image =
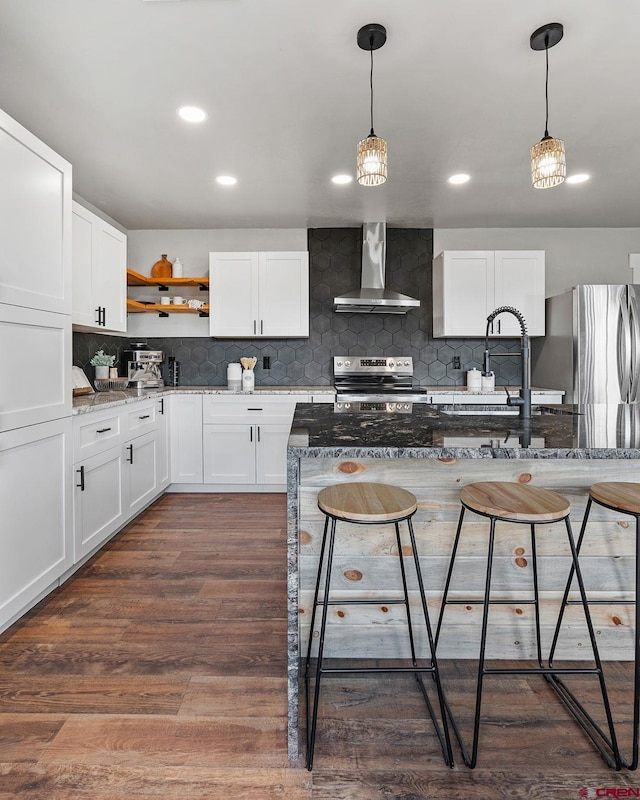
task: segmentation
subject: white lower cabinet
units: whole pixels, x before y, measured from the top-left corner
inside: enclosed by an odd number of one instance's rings
[[[43,596],[73,563],[71,466],[72,452],[71,419],[67,418],[0,433],[0,501],[2,534],[0,548],[0,628],[4,628]]]
[[[171,484],[197,484],[203,482],[203,469],[202,454],[203,450],[202,415],[202,394],[186,394],[184,395],[173,395],[169,397],[169,445],[171,452]]]
[[[124,460],[121,447],[119,446],[86,459],[83,463],[74,465],[75,483],[75,515],[74,519],[75,535],[75,551],[74,560],[77,561],[92,551],[123,525],[125,520],[125,512],[123,498],[123,472]]]
[[[127,442],[124,447],[125,457],[124,475],[126,508],[126,517],[129,518],[146,506],[157,495],[158,485],[157,431],[153,431]]]
[[[265,424],[205,424],[203,428],[204,483],[206,484],[281,485],[286,483],[286,451],[291,425]]]
[[[165,423],[159,400],[145,399],[135,403],[76,416],[73,421],[74,435],[74,462],[73,471],[75,482],[74,527],[74,562],[79,561],[94,551],[156,497],[164,487],[161,483],[162,457],[168,461]],[[163,470],[168,471],[166,462]]]

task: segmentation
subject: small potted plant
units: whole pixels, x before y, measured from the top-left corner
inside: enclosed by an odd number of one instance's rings
[[[105,354],[101,348],[93,357],[89,363],[95,368],[95,378],[98,380],[102,380],[109,379],[109,370],[113,365],[115,360],[115,356]]]

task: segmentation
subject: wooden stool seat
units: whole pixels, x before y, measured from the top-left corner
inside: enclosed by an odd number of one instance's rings
[[[481,514],[512,521],[529,522],[537,522],[561,520],[570,514],[570,503],[565,497],[553,491],[512,482],[477,482],[464,486],[461,490],[460,497],[462,504],[470,510]]]
[[[640,514],[640,483],[626,482],[603,482],[592,485],[590,489],[590,495],[593,500],[598,503],[611,508],[633,514]]]
[[[370,522],[390,522],[403,519],[414,513],[418,507],[416,497],[410,492],[395,486],[384,484],[363,482],[359,483],[340,484],[324,488],[318,495],[318,505],[321,511],[331,516],[350,521],[363,523]]]

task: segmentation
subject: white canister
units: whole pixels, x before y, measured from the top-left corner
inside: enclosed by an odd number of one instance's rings
[[[179,257],[176,258],[173,264],[172,271],[172,277],[177,278],[181,278],[184,276],[183,265]]]
[[[495,376],[494,371],[486,374],[482,373],[481,384],[482,391],[491,392],[495,391]]]
[[[247,392],[253,392],[255,385],[255,380],[254,371],[251,369],[245,369],[242,374],[242,391]]]
[[[467,387],[469,390],[476,391],[480,391],[482,388],[482,374],[480,370],[476,368],[472,368],[471,370],[467,371],[466,375]]]
[[[229,390],[234,391],[241,391],[242,387],[242,368],[240,364],[241,363],[233,362],[228,364],[227,369],[227,382]]]

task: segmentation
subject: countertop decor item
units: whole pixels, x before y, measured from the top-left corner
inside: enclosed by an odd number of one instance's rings
[[[246,392],[252,392],[255,387],[255,379],[254,368],[257,361],[257,357],[244,357],[240,359],[240,361],[243,367],[242,380],[242,390]]]
[[[365,186],[375,186],[383,184],[387,178],[387,144],[385,140],[375,135],[373,121],[373,110],[374,106],[373,93],[373,51],[380,48],[385,44],[387,35],[386,30],[381,24],[371,23],[361,28],[357,35],[357,41],[359,48],[370,51],[370,134],[358,143],[356,173],[358,183]]]
[[[182,278],[184,275],[183,265],[179,257],[177,257],[173,263],[172,268],[172,277],[177,278]]]
[[[95,378],[101,380],[109,378],[109,371],[115,361],[115,356],[105,354],[101,348],[90,360],[90,364],[95,367]]]
[[[173,265],[167,258],[167,254],[162,254],[161,259],[154,263],[151,270],[151,277],[157,279],[162,279],[171,278],[173,275]]]
[[[119,378],[97,379],[94,381],[96,390],[100,392],[113,391],[118,391],[126,389],[129,384],[129,379],[125,377],[117,377]]]

